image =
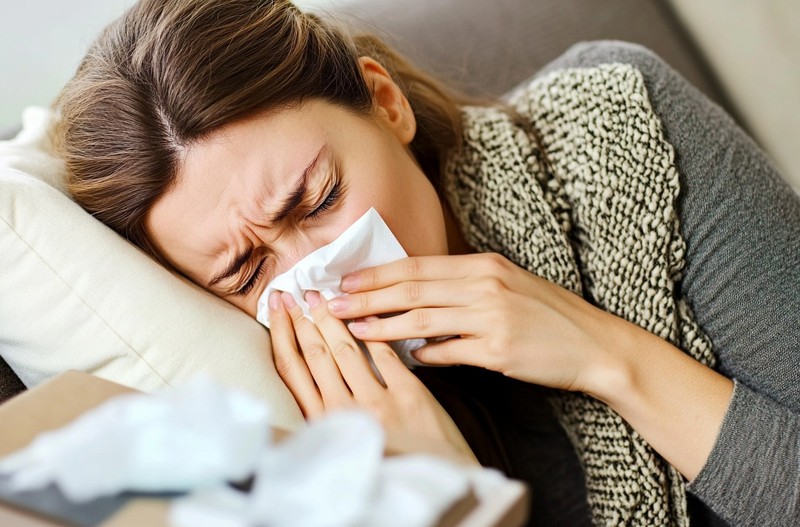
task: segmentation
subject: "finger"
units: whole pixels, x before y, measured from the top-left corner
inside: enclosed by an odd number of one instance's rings
[[[402,391],[411,389],[417,387],[417,383],[421,383],[401,360],[390,346],[383,342],[369,341],[365,341],[365,343],[374,363],[385,383],[387,388]]]
[[[349,293],[376,289],[386,287],[404,281],[448,280],[462,278],[470,275],[470,262],[474,262],[473,255],[449,255],[447,256],[435,256],[409,257],[386,264],[361,270],[347,275],[343,279],[340,286],[342,290]]]
[[[316,291],[306,291],[305,296],[306,301],[311,309],[312,316],[319,331],[325,340],[330,351],[345,381],[356,398],[363,396],[376,394],[384,389],[373,372],[366,357],[342,321],[332,316],[329,312],[326,300]]]
[[[340,296],[331,300],[328,304],[330,312],[340,319],[352,319],[377,314],[401,312],[423,307],[460,307],[472,305],[484,294],[488,292],[478,280],[465,280],[406,281],[379,289]]]
[[[469,339],[457,338],[453,338],[438,342],[430,343],[411,352],[413,357],[424,364],[429,365],[468,365],[492,369],[488,363],[485,363],[485,356],[478,352],[475,348],[474,342]]]
[[[299,353],[293,327],[281,300],[280,292],[276,291],[269,296],[270,335],[272,343],[272,352],[276,370],[279,375],[297,402],[305,417],[310,418],[321,414],[324,409],[322,398],[307,366]]]
[[[326,408],[349,406],[352,401],[352,396],[324,340],[314,323],[307,318],[300,307],[296,303],[291,294],[283,292],[282,299],[292,323],[302,355],[309,370],[319,389],[324,404]]]
[[[471,336],[471,331],[480,323],[473,308],[457,307],[459,308],[424,308],[416,309],[394,316],[348,323],[347,327],[354,336],[365,341],[381,341],[400,340],[414,338],[425,338],[456,335]]]

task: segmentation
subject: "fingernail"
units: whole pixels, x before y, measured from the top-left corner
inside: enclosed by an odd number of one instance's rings
[[[340,312],[345,311],[349,304],[349,301],[343,298],[333,298],[328,304],[329,309],[333,312]]]
[[[312,309],[313,308],[319,305],[321,301],[321,297],[318,291],[311,290],[307,290],[304,294],[304,299]]]
[[[357,288],[360,282],[360,277],[356,274],[352,274],[354,275],[349,275],[343,278],[340,286],[343,291],[349,291],[353,290]]]
[[[348,324],[348,329],[354,334],[363,334],[367,331],[368,324],[364,322],[352,322]]]
[[[270,293],[268,301],[270,309],[276,310],[280,307],[281,301],[281,293],[278,291],[274,291]]]
[[[281,297],[286,308],[290,309],[296,306],[296,302],[294,298],[290,293],[286,292],[282,292]]]
[[[368,322],[373,321],[379,320],[379,317],[378,317],[374,315],[369,315],[364,318],[364,320]]]

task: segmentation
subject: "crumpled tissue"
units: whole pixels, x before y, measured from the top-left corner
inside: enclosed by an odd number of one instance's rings
[[[244,479],[251,474],[258,458],[270,440],[269,411],[263,402],[242,392],[223,388],[207,377],[198,377],[188,382],[153,394],[128,394],[116,397],[84,414],[63,428],[41,434],[27,447],[0,460],[0,474],[12,474],[10,483],[15,491],[36,490],[55,482],[68,499],[81,502],[127,490],[151,492],[191,490],[206,485],[216,485],[219,481]]]
[[[377,525],[388,527],[428,527],[434,525],[445,511],[466,494],[473,483],[476,487],[503,483],[504,477],[494,470],[460,466],[433,456],[420,454],[383,458],[384,435],[380,426],[369,414],[356,411],[341,411],[317,420],[291,438],[264,453],[258,464],[254,486],[249,496],[229,488],[206,489],[176,501],[169,512],[172,527],[371,527]]]
[[[422,453],[384,458],[384,431],[374,416],[359,410],[338,411],[322,417],[277,444],[271,444],[266,403],[202,377],[154,394],[132,394],[115,397],[60,429],[39,435],[29,446],[0,460],[0,473],[9,473],[16,491],[34,490],[55,482],[69,499],[80,502],[128,490],[152,492],[189,491],[188,495],[172,500],[169,523],[174,527],[372,527],[428,527],[436,524],[441,515],[472,488],[480,498],[481,491],[505,482],[505,478],[495,470],[463,466]],[[254,485],[249,493],[234,489],[228,482],[241,482],[254,475]]]
[[[290,292],[308,318],[312,319],[310,309],[303,297],[304,290],[316,290],[327,300],[343,294],[339,286],[343,276],[351,272],[388,263],[407,257],[407,254],[375,208],[371,208],[332,242],[312,252],[296,263],[292,268],[273,279],[267,286],[259,298],[257,308],[257,321],[270,328],[268,298],[271,292],[276,290]],[[391,346],[407,366],[412,367],[422,365],[410,353],[428,343],[426,339],[409,339],[390,342]]]

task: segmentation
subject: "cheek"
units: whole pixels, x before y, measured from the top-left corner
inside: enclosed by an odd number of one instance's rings
[[[376,208],[408,254],[412,256],[421,256],[447,254],[447,242],[443,215],[440,201],[432,185],[420,171],[406,174],[406,184],[386,195],[384,200]]]

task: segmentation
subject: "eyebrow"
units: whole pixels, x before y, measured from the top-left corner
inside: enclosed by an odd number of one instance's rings
[[[309,165],[305,168],[281,207],[272,217],[270,221],[270,225],[274,225],[289,216],[295,208],[299,205],[307,191],[307,185],[308,177],[313,170],[325,149],[325,145],[323,145]],[[222,281],[239,273],[242,267],[251,257],[254,251],[252,247],[242,251],[236,255],[221,273],[213,277],[206,286],[210,288]]]

